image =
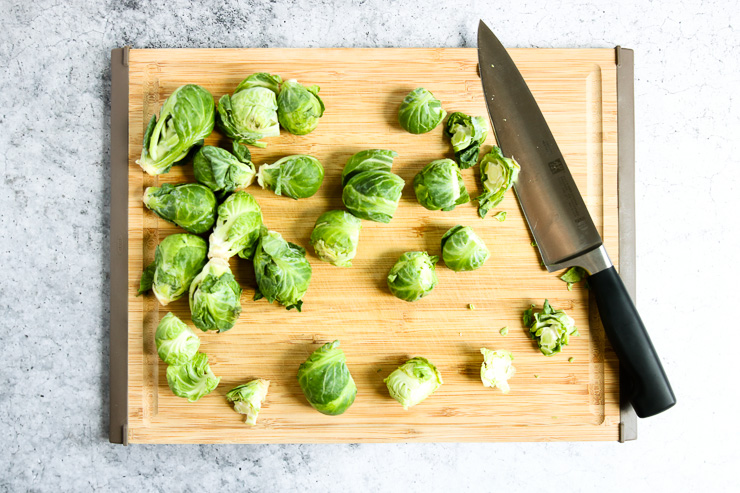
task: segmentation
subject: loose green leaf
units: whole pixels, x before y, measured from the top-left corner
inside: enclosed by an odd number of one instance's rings
[[[311,266],[306,257],[305,249],[283,239],[278,232],[263,230],[261,237],[254,255],[253,263],[259,296],[263,296],[271,303],[276,300],[289,310],[295,307],[300,313],[303,303],[302,298],[308,290],[312,272]],[[254,299],[258,299],[256,293]]]
[[[507,212],[505,211],[500,211],[493,216],[493,217],[500,222],[504,222],[506,218],[507,214]]]
[[[169,365],[177,365],[184,364],[193,359],[197,353],[200,345],[200,341],[196,334],[183,322],[172,313],[167,313],[161,320],[157,328],[155,336],[155,341],[158,354],[162,361]]]
[[[506,327],[502,327],[499,331],[500,335],[505,336],[507,336],[509,332],[509,330],[508,326],[504,326]]]
[[[212,96],[207,90],[200,86],[191,84],[178,87],[167,99],[160,109],[159,118],[152,116],[144,135],[144,140],[140,159],[136,161],[144,171],[151,175],[157,175],[166,173],[171,169],[172,165],[185,158],[192,147],[196,145],[202,145],[202,141],[212,132],[214,125],[214,101]]]
[[[244,191],[237,191],[230,195],[218,208],[218,218],[214,229],[209,239],[209,249],[208,254],[209,258],[221,258],[227,260],[238,253],[243,258],[251,258],[259,238],[262,225],[262,215],[260,207],[252,195]]]
[[[387,284],[392,294],[401,300],[413,302],[429,294],[438,283],[435,267],[439,257],[429,255],[425,252],[405,252],[391,269],[387,277]]]
[[[327,343],[315,351],[311,355],[299,368],[297,377],[300,386],[310,405],[320,412],[327,415],[339,415],[343,413],[351,406],[355,399],[358,390],[346,364],[346,357],[343,351],[339,348],[340,342],[336,340],[331,343]]]
[[[428,360],[422,357],[414,357],[397,368],[385,380],[390,396],[401,404],[405,410],[418,404],[435,392],[443,383],[442,376],[436,367]]]
[[[279,93],[277,101],[279,122],[289,132],[295,135],[304,135],[310,133],[316,128],[325,109],[324,104],[318,94],[320,86],[304,86],[292,79],[284,82]]]
[[[420,134],[428,132],[434,129],[444,118],[448,114],[441,108],[441,102],[434,97],[432,93],[423,88],[417,88],[410,92],[404,99],[399,109],[398,117],[401,127],[413,134]]]
[[[579,335],[573,319],[566,314],[564,310],[554,310],[546,299],[541,312],[533,311],[534,305],[523,313],[523,323],[529,330],[530,337],[536,340],[539,347],[542,353],[547,356],[551,356],[561,351],[562,347],[568,344],[570,336],[575,336]]]
[[[192,322],[203,331],[214,331],[223,332],[233,328],[241,312],[240,298],[242,290],[232,274],[227,261],[221,258],[213,258],[205,266],[201,272],[192,282],[189,291],[189,300]]]
[[[446,123],[445,129],[445,133],[451,140],[458,164],[461,169],[467,169],[477,164],[479,156],[480,146],[485,140],[488,134],[488,126],[485,117],[472,117],[460,112],[456,112],[451,114]]]
[[[484,218],[490,209],[498,205],[503,199],[505,192],[510,189],[517,178],[520,168],[519,164],[514,160],[503,156],[500,148],[493,146],[490,152],[485,155],[481,162],[481,184],[485,191],[475,199],[479,202],[479,217]]]
[[[475,310],[475,305],[471,303],[472,304],[468,304],[468,309],[471,310]]]
[[[515,375],[516,370],[512,363],[514,358],[511,352],[504,350],[498,350],[492,351],[482,347],[480,350],[484,358],[481,368],[481,379],[485,387],[498,388],[504,393],[508,393],[510,389],[508,380]]]
[[[441,241],[442,257],[447,267],[456,272],[475,270],[483,266],[490,255],[489,251],[481,238],[468,226],[457,225],[446,232],[443,236]]]
[[[142,274],[140,281],[140,286],[136,296],[138,296],[152,289],[154,279],[154,275],[156,267],[156,262],[152,262],[145,268]]]
[[[449,159],[434,160],[424,167],[415,177],[413,183],[414,189],[418,202],[428,210],[439,210],[448,211],[453,210],[456,206],[469,202],[469,197],[463,181],[461,172],[455,162]]]
[[[351,267],[351,260],[355,257],[361,228],[361,220],[357,218],[348,212],[339,210],[324,212],[317,220],[310,238],[310,242],[319,258],[336,266],[343,267]]]
[[[256,73],[243,80],[231,96],[227,95],[222,96],[218,103],[218,124],[222,131],[232,140],[259,147],[266,147],[267,143],[261,142],[262,138],[279,136],[279,130],[277,95],[281,81],[280,76],[263,73]]]
[[[384,223],[389,223],[396,211],[404,185],[404,180],[397,175],[384,170],[368,170],[355,174],[344,187],[342,197],[343,203],[352,214],[359,218]]]
[[[571,291],[573,284],[577,283],[589,276],[588,273],[585,269],[576,266],[568,269],[560,278],[562,280],[567,283],[567,290]]]
[[[258,184],[264,189],[271,189],[278,195],[284,195],[294,199],[310,197],[316,193],[322,184],[324,176],[324,169],[320,162],[315,157],[307,155],[295,155],[282,158],[273,164],[260,166],[257,176]]]
[[[202,234],[211,229],[216,219],[216,199],[213,193],[208,187],[199,184],[187,183],[178,185],[164,184],[160,187],[148,187],[145,191],[143,198],[144,205],[162,218],[181,227],[192,234]]]
[[[250,160],[250,153],[247,147],[234,140],[234,147],[235,155],[224,149],[211,146],[203,146],[194,157],[193,164],[194,173],[196,180],[209,188],[220,197],[232,192],[246,189],[254,180],[256,173],[255,166]]]
[[[215,376],[209,367],[207,354],[201,353],[196,353],[194,357],[185,363],[178,365],[172,365],[168,366],[166,373],[168,383],[170,388],[175,395],[179,397],[185,398],[190,402],[195,402],[216,388],[221,378]]]
[[[239,413],[245,415],[245,423],[251,426],[256,424],[257,418],[267,394],[270,383],[270,380],[261,379],[257,379],[238,386],[229,391],[226,395],[227,401],[234,403],[234,410]]]

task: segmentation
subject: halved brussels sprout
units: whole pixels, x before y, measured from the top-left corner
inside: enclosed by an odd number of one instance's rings
[[[281,81],[281,76],[265,73],[256,73],[243,80],[236,89],[233,95],[223,95],[218,102],[218,125],[226,135],[233,140],[264,148],[268,144],[260,142],[261,138],[279,136],[277,95]]]
[[[488,128],[487,123],[484,117],[472,117],[460,112],[453,112],[446,122],[445,133],[450,137],[458,164],[461,169],[467,169],[477,164],[479,156],[480,146],[485,140],[488,134]]]
[[[220,378],[215,376],[209,367],[207,354],[202,353],[196,353],[193,358],[185,363],[178,365],[171,365],[167,367],[166,375],[169,387],[176,396],[185,398],[190,402],[194,402],[215,389],[220,381]]]
[[[192,234],[200,234],[204,233],[212,228],[216,218],[216,199],[212,191],[208,187],[198,184],[188,183],[178,185],[164,184],[160,187],[148,187],[145,191],[143,198],[144,205],[162,218],[181,227]]]
[[[247,147],[234,140],[234,154],[222,148],[211,146],[203,146],[194,157],[193,164],[194,173],[196,180],[209,188],[221,197],[230,192],[246,189],[254,180],[256,173],[255,166],[250,160],[250,154]]]
[[[312,353],[310,357],[298,368],[298,382],[310,405],[320,412],[327,415],[339,415],[343,413],[351,406],[355,399],[358,390],[346,364],[346,357],[343,351],[339,348],[340,342],[336,340],[331,343],[327,343]]]
[[[405,182],[397,175],[386,171],[376,170],[370,170],[361,172],[353,176],[344,187],[342,197],[343,203],[352,214],[359,218],[384,223],[390,223],[397,208]]]
[[[141,156],[136,162],[150,175],[157,175],[167,173],[171,168],[173,164],[185,158],[192,147],[197,144],[202,145],[203,140],[212,132],[214,125],[214,101],[212,96],[207,90],[200,86],[191,84],[178,87],[167,99],[160,109],[159,119],[153,115],[145,131]]]
[[[277,99],[279,123],[291,133],[297,135],[304,135],[310,133],[316,128],[325,109],[324,104],[318,94],[320,89],[318,85],[304,86],[292,78],[283,83]]]
[[[537,312],[533,311],[534,305],[524,312],[523,317],[523,323],[529,330],[530,337],[536,340],[542,353],[547,356],[551,356],[561,351],[562,347],[568,344],[570,336],[578,336],[579,334],[573,319],[566,314],[564,310],[557,310],[553,309],[548,300],[545,300],[542,312]]]
[[[203,331],[214,331],[223,332],[232,329],[242,310],[240,302],[241,288],[231,272],[228,262],[221,258],[212,258],[205,266],[201,272],[192,282],[189,291],[189,300],[192,322]]]
[[[302,298],[308,290],[312,272],[311,266],[305,256],[305,249],[283,239],[279,233],[265,230],[261,232],[261,237],[255,252],[253,261],[256,280],[258,287],[254,297],[255,301],[263,297],[271,303],[276,300],[289,310],[295,307],[300,313],[303,303]]]
[[[391,269],[387,277],[387,284],[392,294],[402,300],[413,302],[429,294],[436,285],[438,281],[435,269],[438,257],[429,255],[425,252],[405,252]]]
[[[227,260],[238,253],[244,258],[251,258],[259,238],[262,221],[261,209],[253,196],[244,191],[237,191],[228,197],[218,208],[218,219],[209,240],[210,247],[208,253],[209,258],[219,257]]]
[[[164,305],[180,298],[186,293],[192,281],[202,269],[206,262],[206,241],[199,237],[191,234],[173,234],[162,240],[155,250],[155,259],[143,272],[140,285],[139,294],[152,289],[159,302]]]
[[[264,189],[271,189],[278,195],[284,195],[294,199],[307,198],[315,194],[321,186],[324,176],[324,169],[318,159],[309,155],[293,155],[282,158],[273,164],[260,166],[257,176],[258,184]]]
[[[475,270],[483,266],[490,254],[482,239],[468,226],[457,225],[446,232],[441,241],[442,257],[447,267],[456,272]]]
[[[342,186],[344,187],[351,178],[360,172],[372,170],[378,170],[391,172],[393,161],[398,155],[395,151],[380,149],[370,149],[358,152],[352,156],[344,167],[342,174]]]
[[[420,134],[428,132],[434,129],[444,118],[448,114],[441,108],[441,102],[434,97],[432,93],[423,88],[416,88],[405,97],[399,109],[398,117],[401,127],[413,134]]]
[[[234,410],[239,413],[246,415],[245,419],[245,423],[249,425],[255,425],[262,405],[266,397],[270,383],[270,380],[260,379],[256,379],[242,385],[235,387],[226,394],[227,402],[234,402]]]
[[[198,351],[200,345],[200,341],[196,334],[183,322],[172,313],[167,313],[161,320],[157,328],[155,336],[155,342],[159,356],[166,364],[171,365],[183,364],[192,359]]]
[[[443,383],[442,375],[431,362],[422,357],[414,357],[400,366],[384,379],[391,397],[399,402],[405,410],[418,404],[435,392]]]
[[[512,364],[514,358],[511,352],[504,350],[500,350],[492,351],[482,347],[480,350],[484,358],[481,368],[481,379],[484,386],[492,388],[498,388],[504,393],[508,393],[510,389],[508,380],[515,374],[516,370]]]
[[[469,202],[469,197],[464,184],[461,172],[456,163],[449,159],[434,160],[427,165],[415,176],[413,184],[415,193],[419,203],[428,210],[439,210],[448,211],[453,210],[456,206]]]
[[[361,228],[361,220],[357,218],[348,212],[340,210],[334,210],[323,213],[317,220],[313,231],[311,235],[310,242],[319,258],[336,266],[345,267],[351,267],[351,260],[355,257]]]
[[[500,148],[493,146],[490,152],[483,157],[480,167],[481,175],[481,183],[485,191],[475,199],[479,202],[479,207],[478,211],[481,218],[485,218],[489,210],[499,204],[503,199],[505,192],[510,189],[517,178],[520,168],[519,164],[515,160],[504,157]]]

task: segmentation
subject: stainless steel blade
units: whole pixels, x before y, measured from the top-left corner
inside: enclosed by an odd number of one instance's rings
[[[482,20],[478,32],[478,51],[480,72],[485,98],[497,143],[505,156],[514,158],[522,167],[514,187],[525,216],[548,270],[557,270],[570,260],[601,246],[602,241],[556,142],[537,103],[518,69],[504,47]]]

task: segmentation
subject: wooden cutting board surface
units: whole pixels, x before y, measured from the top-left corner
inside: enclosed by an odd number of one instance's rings
[[[581,440],[618,440],[618,362],[605,340],[595,307],[581,284],[568,291],[564,282],[544,270],[513,192],[484,221],[477,217],[474,201],[449,212],[428,212],[415,201],[412,177],[431,160],[454,156],[442,125],[426,135],[410,135],[397,124],[397,110],[405,94],[419,85],[432,91],[446,110],[486,116],[475,49],[185,49],[181,50],[131,50],[129,60],[129,336],[128,441],[134,443],[212,443]],[[165,364],[158,360],[153,336],[159,319],[170,310],[192,326],[186,297],[163,308],[152,295],[135,297],[142,267],[153,260],[155,246],[167,235],[182,232],[144,208],[141,199],[145,186],[194,181],[191,164],[175,167],[166,175],[150,178],[136,164],[146,123],[175,88],[186,83],[200,83],[218,99],[251,73],[263,71],[319,86],[327,110],[315,132],[297,137],[284,131],[264,149],[251,149],[257,166],[291,154],[314,154],[325,166],[325,181],[316,196],[296,201],[253,186],[249,189],[262,207],[265,223],[289,240],[307,248],[313,275],[302,314],[253,298],[255,283],[251,262],[232,258],[231,267],[243,288],[243,312],[235,328],[223,334],[198,332],[214,373],[222,378],[217,389],[194,404],[173,395],[167,386]],[[614,262],[618,262],[617,135],[616,68],[612,49],[557,50],[515,49],[511,51],[551,127]],[[407,182],[397,213],[389,225],[365,221],[354,266],[345,270],[317,260],[308,241],[315,219],[325,210],[342,208],[340,174],[350,155],[367,148],[388,148],[399,152],[393,170]],[[415,303],[400,302],[387,291],[385,275],[404,251],[423,250],[439,256],[441,235],[455,224],[471,225],[484,240],[493,254],[482,270],[457,274],[438,263],[439,284],[430,295]],[[342,416],[323,416],[308,405],[296,381],[297,367],[322,343],[339,338],[358,389],[356,403]],[[546,299],[574,317],[580,333],[561,353],[549,358],[540,353],[520,322],[523,310]],[[406,412],[388,394],[383,379],[407,358],[417,355],[427,357],[440,369],[445,383],[432,397]],[[249,428],[225,400],[227,390],[256,376],[271,380],[270,390],[257,425]],[[482,387],[480,379],[481,347],[512,350],[517,371],[508,394]],[[462,172],[472,198],[481,192],[477,167]],[[206,144],[228,146],[228,142],[215,130]],[[500,209],[509,213],[503,224],[490,216]],[[505,338],[498,333],[504,325],[511,329]],[[495,143],[491,132],[483,150]]]

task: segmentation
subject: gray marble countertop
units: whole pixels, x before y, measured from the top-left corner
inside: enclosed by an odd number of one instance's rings
[[[3,0],[0,24],[0,257],[4,266],[0,286],[2,356],[0,366],[0,491],[175,491],[192,490],[215,491],[501,491],[737,491],[740,438],[734,308],[740,297],[740,268],[732,256],[738,253],[740,196],[737,151],[740,146],[740,6],[738,2],[677,0],[673,2],[550,0],[491,2],[460,1],[412,6],[410,2],[305,0],[226,3],[208,0],[191,4],[183,0],[147,2],[27,1]],[[475,46],[478,18],[487,20],[508,47],[612,47],[618,44],[635,50],[636,76],[638,305],[674,386],[680,404],[665,414],[639,422],[639,441],[624,444],[599,443],[205,446],[124,446],[108,444],[108,274],[110,49],[128,44],[138,47],[295,47]]]

